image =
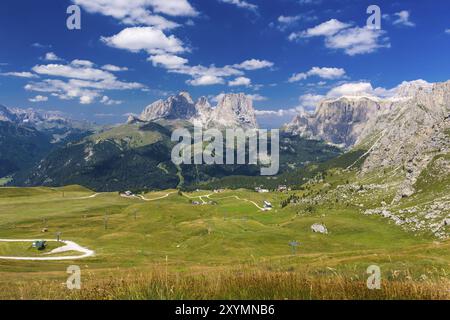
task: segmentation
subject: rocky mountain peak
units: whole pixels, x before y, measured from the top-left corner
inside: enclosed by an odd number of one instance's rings
[[[368,94],[363,95],[359,94],[326,99],[319,103],[313,115],[307,115],[301,114],[296,116],[286,127],[289,132],[306,137],[318,139],[347,148],[349,148],[361,142],[370,134],[374,131],[379,118],[389,114],[401,104],[406,101],[417,99],[426,101],[436,86],[423,80],[416,80],[402,83],[394,89],[388,91],[385,98],[383,98]],[[423,105],[428,105],[428,102],[424,102]]]
[[[378,100],[363,96],[353,97],[344,96],[340,98],[324,100],[320,102],[314,114],[308,114],[304,113],[296,116],[291,123],[286,126],[286,131],[308,138],[323,140],[329,143],[348,148],[358,143],[375,119],[381,114],[389,110],[389,105]]]
[[[207,97],[203,96],[199,98],[196,104],[197,107],[204,108],[211,108],[210,102],[209,101]]]
[[[183,91],[179,93],[178,96],[180,99],[184,99],[190,104],[194,104],[194,102],[190,94],[190,93]]]
[[[395,96],[398,97],[404,97],[411,98],[413,97],[420,92],[428,92],[428,93],[432,90],[433,86],[433,84],[429,83],[428,82],[421,79],[418,80],[410,81],[409,82],[405,81],[396,88],[396,92]]]
[[[0,105],[0,121],[11,122],[16,122],[17,120],[17,116],[11,111],[6,107],[2,105]]]
[[[258,127],[257,121],[252,99],[242,93],[238,94],[225,94],[220,98],[217,106],[212,113],[212,120],[214,124],[220,127],[241,127],[246,129]]]
[[[162,119],[175,120],[188,120],[195,116],[196,111],[193,100],[189,94],[185,92],[182,92],[177,95],[169,97],[167,100],[159,100],[146,107],[139,118],[144,121],[153,121]]]
[[[251,128],[256,128],[257,124],[255,112],[253,105],[252,100],[244,94],[225,94],[221,96],[216,107],[212,107],[209,101],[206,97],[201,97],[195,104],[189,93],[182,92],[177,95],[169,97],[166,101],[160,100],[155,102],[147,107],[138,119],[142,121],[152,121],[164,119],[169,120],[187,120],[197,125],[201,125],[205,127],[234,128],[232,127]]]

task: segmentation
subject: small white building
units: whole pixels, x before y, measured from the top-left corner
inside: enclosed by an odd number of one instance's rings
[[[262,186],[260,187],[256,187],[255,190],[256,192],[261,193],[269,193],[269,190],[264,188]]]
[[[267,210],[271,210],[273,208],[272,204],[268,201],[264,201],[264,209]]]

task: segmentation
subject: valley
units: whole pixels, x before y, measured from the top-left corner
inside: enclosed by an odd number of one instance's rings
[[[94,251],[96,255],[77,261],[10,261],[0,259],[0,285],[3,298],[27,298],[72,299],[99,298],[180,299],[226,298],[237,299],[255,298],[262,299],[326,299],[330,288],[337,286],[332,298],[395,298],[448,299],[450,254],[449,239],[436,237],[431,230],[409,230],[379,215],[368,215],[364,213],[395,197],[393,185],[375,186],[376,176],[367,177],[365,184],[357,184],[356,170],[333,169],[322,178],[309,180],[300,191],[259,193],[247,189],[183,192],[171,190],[122,197],[117,192],[96,193],[79,186],[56,188],[0,188],[0,239],[31,239],[50,238],[60,231],[62,237]],[[81,266],[83,290],[74,292],[58,285],[67,279],[65,268],[74,263]],[[365,287],[367,266],[380,265],[383,276],[383,288],[372,292]],[[407,208],[409,201],[419,205],[426,203],[430,197],[437,198],[448,193],[448,186],[440,191],[427,191],[400,205]],[[329,234],[313,233],[310,226],[317,223],[325,225]],[[295,240],[300,244],[294,254],[288,243]],[[271,211],[262,211],[265,200],[274,205]],[[23,248],[13,252],[9,248],[9,255],[24,255]],[[207,291],[194,289],[201,284]],[[0,254],[4,249],[4,244],[0,243]],[[257,282],[250,286],[250,278]],[[284,206],[286,199],[292,199]]]

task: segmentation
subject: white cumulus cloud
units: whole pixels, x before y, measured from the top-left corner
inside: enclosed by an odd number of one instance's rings
[[[250,86],[251,84],[251,79],[244,77],[239,77],[231,81],[229,81],[228,85],[231,86]]]
[[[343,50],[346,54],[351,56],[361,54],[365,54],[374,52],[380,48],[386,47],[384,48],[390,47],[389,39],[385,35],[386,32],[382,30],[378,30],[366,27],[354,27],[350,24],[341,22],[335,19],[332,19],[328,21],[311,28],[304,31],[293,33],[289,36],[289,40],[294,41],[299,40],[303,38],[307,38],[320,36],[325,37],[325,47],[332,49],[338,49]]]
[[[223,78],[217,76],[211,75],[204,75],[202,76],[201,76],[192,80],[188,80],[187,83],[193,86],[205,86],[212,85],[223,84],[224,82]]]
[[[48,97],[40,95],[35,96],[34,98],[30,98],[29,101],[32,102],[44,102],[48,101]]]
[[[125,82],[120,80],[111,72],[101,69],[95,68],[95,64],[92,61],[76,59],[68,64],[58,64],[36,65],[31,69],[36,73],[42,76],[58,78],[65,78],[68,80],[54,79],[45,79],[41,81],[28,83],[25,87],[26,90],[37,92],[48,93],[63,100],[69,100],[77,98],[81,104],[91,104],[98,98],[103,97],[100,102],[108,105],[117,104],[120,102],[111,99],[105,100],[107,96],[101,94],[105,91],[116,90],[129,90],[146,88],[142,84],[134,82]]]
[[[293,33],[289,36],[289,40],[293,41],[300,38],[304,38],[320,36],[331,36],[337,33],[342,30],[347,28],[351,26],[350,24],[344,23],[336,19],[332,19],[316,26],[308,29],[304,31]]]
[[[341,68],[319,67],[313,67],[312,69],[307,72],[298,73],[291,76],[291,78],[287,81],[291,82],[295,82],[307,79],[309,77],[315,76],[319,77],[323,79],[332,80],[341,78],[345,76],[346,72],[345,70]]]
[[[62,59],[58,57],[55,53],[51,52],[50,52],[46,53],[46,54],[44,58],[44,60],[49,61],[61,61]]]
[[[154,66],[161,66],[167,69],[176,69],[180,68],[189,62],[187,59],[175,55],[167,54],[159,54],[161,55],[157,55],[151,56],[147,59],[152,62]]]
[[[221,2],[235,5],[236,6],[239,8],[247,9],[252,11],[256,11],[258,8],[258,6],[254,4],[248,2],[244,0],[218,0]]]
[[[17,77],[22,78],[35,78],[39,77],[37,75],[30,72],[8,72],[4,73],[0,73],[0,75],[5,76]]]
[[[351,96],[368,94],[372,94],[373,90],[373,88],[371,84],[367,82],[358,82],[354,83],[347,83],[334,88],[329,91],[327,95],[329,97],[334,97]]]
[[[190,17],[197,16],[198,12],[193,7],[187,0],[134,0],[130,1],[124,0],[71,0],[76,4],[81,6],[87,11],[91,13],[98,13],[103,15],[112,17],[120,21],[124,24],[131,25],[139,25],[152,26],[162,30],[175,28],[180,25],[160,15],[161,14],[172,16],[183,16]]]
[[[250,59],[251,60],[247,60],[237,65],[235,65],[233,66],[239,69],[250,70],[256,70],[265,68],[269,68],[273,67],[274,63],[266,60]]]
[[[397,18],[393,23],[393,24],[406,26],[409,27],[414,27],[415,25],[415,23],[410,20],[410,12],[406,10],[403,10],[394,14]]]
[[[174,53],[179,53],[187,51],[183,46],[183,42],[173,35],[167,36],[160,30],[153,27],[131,27],[123,30],[119,33],[110,37],[103,37],[101,38],[103,42],[112,47],[128,50],[134,52],[138,52],[143,50],[151,54]]]
[[[108,64],[101,67],[103,68],[101,69],[112,72],[118,72],[126,71],[130,70],[126,67],[121,67],[114,65]]]
[[[118,100],[114,100],[110,98],[107,96],[103,96],[101,100],[100,99],[100,103],[107,105],[119,105],[123,103],[123,102]]]

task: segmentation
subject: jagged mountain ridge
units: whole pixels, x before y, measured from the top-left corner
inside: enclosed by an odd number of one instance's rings
[[[343,96],[336,98],[326,98],[318,104],[316,110],[313,114],[305,112],[299,113],[284,129],[290,133],[297,134],[303,137],[323,140],[329,143],[340,145],[345,148],[349,149],[362,142],[375,131],[380,119],[387,117],[402,108],[402,104],[411,102],[417,94],[432,94],[434,85],[422,80],[415,80],[417,81],[404,82],[396,88],[390,91],[388,97],[382,98],[368,94],[357,94],[349,96]]]
[[[405,176],[395,200],[397,202],[403,197],[409,197],[417,191],[414,186],[422,172],[427,168],[436,157],[450,154],[450,81],[436,84],[425,90],[417,90],[409,99],[396,101],[391,112],[377,118],[371,132],[374,142],[370,146],[367,158],[362,167],[362,174],[382,169],[393,169],[400,172],[396,174]],[[449,171],[443,170],[442,175],[450,175]]]
[[[296,116],[285,128],[286,131],[296,134],[306,138],[312,138],[322,140],[345,148],[349,148],[363,140],[366,135],[370,132],[376,119],[382,114],[390,110],[392,103],[373,99],[369,97],[342,97],[338,99],[325,100],[320,103],[315,114],[309,114],[304,112]]]
[[[405,82],[397,88],[395,94],[387,98],[380,98],[372,96],[348,96],[335,99],[328,99],[321,102],[314,114],[301,114],[295,117],[291,123],[286,126],[286,131],[305,137],[320,139],[330,143],[342,145],[349,149],[359,149],[366,150],[361,170],[362,175],[374,172],[382,172],[394,170],[389,179],[401,177],[402,182],[398,189],[398,194],[393,201],[398,202],[401,198],[413,195],[416,191],[414,186],[422,172],[430,165],[435,158],[449,153],[450,147],[450,81],[432,84],[420,80],[411,82]],[[442,175],[449,175],[448,171],[443,171]]]
[[[26,109],[16,108],[8,108],[0,104],[0,121],[10,122],[16,124],[28,124],[34,126],[39,126],[44,123],[51,124],[51,123],[58,124],[66,124],[66,126],[73,126],[90,125],[86,122],[82,121],[76,121],[63,116],[65,115],[58,111],[51,111],[35,110],[30,108]]]
[[[197,125],[208,128],[212,127],[219,128],[234,128],[253,129],[258,127],[256,116],[252,100],[244,94],[223,94],[219,99],[216,107],[212,107],[207,98],[203,96],[195,103],[189,93],[183,91],[177,95],[169,97],[167,100],[159,100],[146,107],[139,117],[130,117],[127,122],[131,123],[136,121],[147,122],[162,120],[185,120]]]

